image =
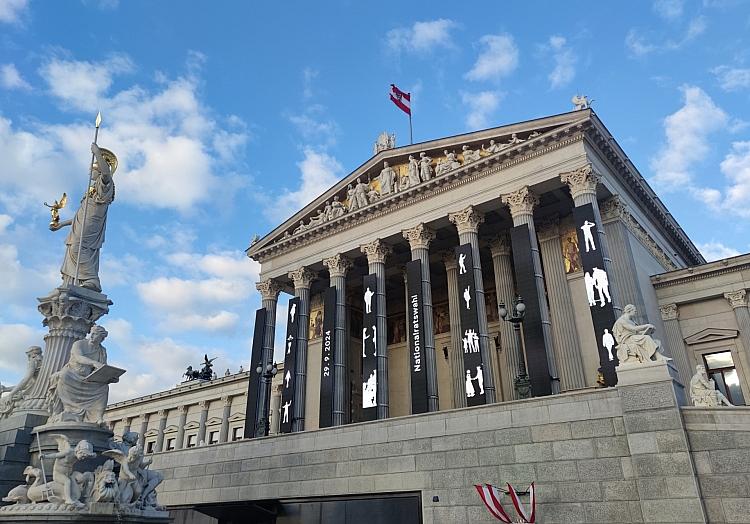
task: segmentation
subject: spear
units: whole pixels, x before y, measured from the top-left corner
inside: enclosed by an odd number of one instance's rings
[[[90,189],[93,178],[93,167],[95,156],[92,151],[89,174],[89,179],[84,199],[84,212],[81,227],[81,232],[79,238],[79,243],[76,261],[76,267],[74,279],[74,285],[79,285],[79,269],[81,252],[87,217],[88,206]],[[97,114],[95,122],[95,134],[93,143],[96,144],[98,139],[98,134],[101,122],[102,120],[101,113],[100,110]]]

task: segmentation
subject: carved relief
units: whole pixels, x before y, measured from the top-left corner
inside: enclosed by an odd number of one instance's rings
[[[298,269],[288,273],[288,277],[293,281],[295,289],[309,289],[313,280],[315,279],[316,274],[310,270],[305,267],[302,267]]]
[[[323,264],[329,271],[331,278],[341,276],[341,277],[345,276],[347,271],[352,267],[352,261],[343,255],[341,254],[337,254],[331,257],[323,259]]]
[[[361,251],[366,254],[369,263],[384,263],[387,256],[392,253],[392,248],[379,239],[376,239],[359,247]]]
[[[595,171],[590,163],[576,170],[560,174],[561,181],[569,186],[571,194],[574,199],[579,195],[588,194],[596,194],[596,189],[602,177]]]
[[[509,207],[512,218],[521,215],[532,215],[535,207],[539,205],[539,198],[530,190],[528,186],[524,186],[517,191],[507,194],[501,196],[503,204]]]
[[[676,304],[668,304],[659,307],[660,313],[662,320],[666,321],[671,320],[678,320],[678,308]]]
[[[436,235],[435,231],[430,228],[423,223],[421,223],[416,226],[402,231],[402,234],[409,243],[412,250],[417,249],[429,249],[429,246],[432,240],[434,240]]]
[[[735,291],[724,293],[724,296],[728,301],[732,308],[747,307],[746,294],[746,290],[739,290]]]
[[[477,232],[479,225],[484,222],[484,214],[477,210],[473,206],[469,206],[466,208],[458,212],[448,214],[449,221],[457,227],[459,235],[468,232]]]
[[[267,279],[256,283],[256,288],[261,294],[262,300],[277,300],[279,294],[281,289],[279,284],[275,280],[271,279]]]

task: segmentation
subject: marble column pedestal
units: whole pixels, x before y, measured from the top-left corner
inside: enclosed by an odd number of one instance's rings
[[[679,372],[671,359],[667,360],[639,363],[630,363],[622,364],[616,367],[618,382],[617,386],[630,386],[650,383],[671,380],[674,389],[678,404],[682,406],[688,405],[684,387],[679,378]]]

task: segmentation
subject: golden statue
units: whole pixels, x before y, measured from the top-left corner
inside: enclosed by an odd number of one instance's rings
[[[53,205],[50,205],[46,202],[43,204],[50,209],[51,215],[51,220],[50,225],[51,227],[60,223],[59,210],[65,207],[67,202],[67,194],[63,192],[63,194],[59,201],[55,201]]]

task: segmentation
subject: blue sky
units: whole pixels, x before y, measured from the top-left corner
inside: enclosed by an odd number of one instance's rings
[[[55,200],[66,190],[72,199],[62,218],[70,218],[85,186],[94,116],[99,108],[105,116],[99,143],[118,154],[117,197],[110,209],[101,273],[103,288],[115,304],[101,323],[111,331],[107,343],[111,362],[125,366],[129,374],[111,392],[113,401],[176,384],[186,365],[198,363],[204,353],[218,357],[217,368],[235,370],[248,359],[253,313],[260,303],[254,287],[259,267],[242,254],[254,233],[263,234],[372,155],[372,143],[381,130],[395,131],[399,145],[408,142],[408,121],[386,98],[390,82],[413,94],[414,138],[418,141],[569,111],[573,93],[589,94],[600,117],[708,259],[749,252],[750,184],[750,3],[746,0],[529,3],[366,2],[173,2],[98,0],[39,1],[0,0],[0,381],[13,383],[22,371],[24,346],[42,343],[43,332],[34,300],[57,286],[65,232],[48,231],[49,214],[42,202]]]

